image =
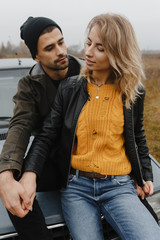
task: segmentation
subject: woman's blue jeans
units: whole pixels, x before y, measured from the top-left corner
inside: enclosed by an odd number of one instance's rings
[[[136,189],[133,181],[129,175],[117,176],[112,176],[111,178],[99,179],[91,179],[78,176],[78,171],[77,174],[69,176],[69,183],[67,188],[61,190],[61,195],[62,207],[65,220],[68,227],[74,240],[104,240],[101,218],[101,214],[105,217],[106,221],[112,226],[122,239],[126,240],[160,240],[160,229],[155,220],[146,208],[141,202],[137,196]]]

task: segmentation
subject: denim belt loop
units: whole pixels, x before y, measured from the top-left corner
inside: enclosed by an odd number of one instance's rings
[[[114,178],[115,180],[115,175],[112,175],[110,179],[112,181]]]
[[[79,176],[79,169],[76,169],[76,178],[80,177]]]

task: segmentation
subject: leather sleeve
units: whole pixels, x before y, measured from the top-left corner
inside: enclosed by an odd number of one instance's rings
[[[147,144],[145,133],[143,125],[143,121],[144,103],[145,93],[144,89],[142,89],[140,94],[136,101],[135,105],[134,106],[134,128],[136,145],[138,153],[142,168],[143,178],[145,180],[149,180],[153,181],[153,176],[152,172],[151,161],[149,155],[149,150]]]
[[[48,157],[50,153],[54,148],[56,145],[56,141],[61,131],[63,120],[62,111],[63,113],[63,108],[61,92],[61,85],[60,83],[54,103],[51,108],[51,110],[47,117],[45,119],[43,123],[43,125],[40,131],[36,136],[33,142],[25,160],[24,169],[24,171],[30,171],[35,172],[39,177],[43,169],[44,164]]]

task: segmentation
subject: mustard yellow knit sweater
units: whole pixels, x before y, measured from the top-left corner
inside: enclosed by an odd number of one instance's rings
[[[92,172],[96,172],[107,175],[120,175],[129,174],[131,171],[131,165],[125,153],[123,133],[124,123],[123,109],[122,100],[119,94],[119,91],[115,89],[115,86],[111,84],[109,85],[103,85],[99,87],[91,83],[87,83],[87,86],[90,97],[90,99],[84,107],[80,115],[76,131],[76,139],[77,139],[74,152],[73,150],[71,164],[74,169],[78,169],[83,171]]]

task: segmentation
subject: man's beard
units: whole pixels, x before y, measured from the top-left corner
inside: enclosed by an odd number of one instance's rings
[[[60,70],[66,70],[64,69],[68,68],[69,63],[68,56],[66,55],[61,55],[54,61],[54,65],[50,68],[52,68],[52,70],[57,70],[55,71]],[[66,62],[65,60],[64,64],[59,65],[57,64],[61,59],[65,58],[66,58]]]

